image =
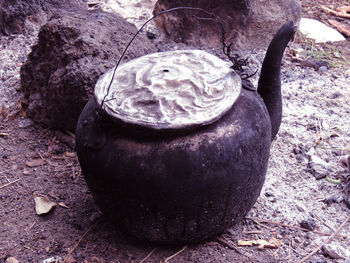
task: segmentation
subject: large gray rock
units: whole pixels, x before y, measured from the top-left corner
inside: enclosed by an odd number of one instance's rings
[[[94,88],[97,78],[106,71],[115,65],[126,45],[137,30],[134,26],[118,16],[101,11],[84,11],[62,13],[51,20],[41,28],[38,38],[38,43],[34,46],[26,62],[21,68],[21,86],[28,104],[27,112],[35,121],[44,123],[49,126],[74,131],[78,117]],[[149,39],[140,34],[131,45],[126,55],[126,60],[156,51]]]
[[[292,20],[296,23],[300,22],[301,12],[301,0],[221,0],[217,1],[207,0],[158,0],[155,6],[154,13],[178,6],[184,6],[199,7],[215,14],[216,19],[223,25],[226,33],[226,39],[228,43],[233,43],[233,48],[249,50],[253,48],[267,48],[269,42],[275,33],[282,24],[288,20]],[[181,10],[159,16],[156,20],[156,24],[172,39],[178,42],[183,42],[196,45],[204,46],[217,47],[222,45],[222,35],[220,27],[213,21],[198,19],[198,17],[210,17],[206,14],[198,11]]]
[[[49,19],[53,15],[60,11],[62,9],[75,9],[80,8],[87,9],[87,4],[82,0],[0,0],[0,34],[8,35],[35,31]]]

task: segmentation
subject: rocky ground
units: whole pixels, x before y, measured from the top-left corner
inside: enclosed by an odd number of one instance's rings
[[[83,179],[74,150],[74,135],[63,131],[57,131],[32,123],[21,106],[22,98],[20,87],[19,70],[36,38],[35,32],[26,35],[0,36],[0,45],[0,213],[2,223],[0,227],[0,262],[7,262],[47,262],[89,262],[294,262],[350,262],[350,222],[348,222],[350,209],[349,171],[350,139],[350,40],[332,44],[315,44],[299,34],[286,52],[282,73],[284,109],[281,129],[272,146],[266,182],[257,203],[245,219],[219,237],[200,244],[186,247],[161,247],[153,245],[135,243],[104,221],[95,205]],[[104,0],[99,5],[112,12],[117,10],[130,21],[137,24],[149,17],[154,1],[120,1]],[[347,1],[303,1],[304,16],[326,20],[332,15],[323,13],[320,5],[327,5],[331,8],[344,5]],[[38,216],[35,211],[34,197],[45,197],[57,207],[46,216]],[[251,69],[259,68],[264,53],[258,50],[249,54]],[[240,242],[249,240],[271,241],[270,247],[260,248],[256,245],[246,246]],[[175,47],[169,44],[163,46],[164,50]],[[219,55],[221,51],[211,50]],[[158,46],[165,41],[160,39]],[[316,249],[315,255],[309,254]],[[151,256],[144,260],[151,251]],[[305,261],[300,260],[310,255]]]

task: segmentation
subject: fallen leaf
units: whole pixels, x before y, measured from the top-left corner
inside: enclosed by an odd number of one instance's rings
[[[0,137],[5,137],[10,135],[7,133],[1,132],[0,135]]]
[[[37,167],[45,164],[46,162],[45,160],[41,159],[37,159],[30,161],[26,162],[26,165],[29,167],[34,168],[32,167]]]
[[[43,197],[37,196],[39,197],[34,197],[35,205],[35,209],[37,214],[40,215],[46,214],[50,212],[57,204],[56,203],[49,200],[45,197]]]
[[[282,241],[273,237],[267,242],[259,245],[258,249],[262,249],[267,248],[276,249],[280,247],[283,243]]]
[[[250,246],[255,245],[257,241],[256,240],[252,240],[248,241],[238,240],[237,245],[240,246]]]
[[[260,239],[256,240],[250,240],[246,241],[242,240],[238,240],[237,246],[249,246],[258,245],[258,248],[259,250],[268,248],[275,249],[281,246],[282,245],[282,241],[273,237],[268,241]]]

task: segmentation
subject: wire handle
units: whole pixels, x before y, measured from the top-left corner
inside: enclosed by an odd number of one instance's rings
[[[127,50],[133,41],[136,37],[150,21],[163,14],[179,10],[184,9],[199,11],[203,12],[210,16],[215,16],[214,14],[205,10],[205,9],[193,7],[177,7],[162,11],[161,11],[153,16],[153,17],[149,19],[141,26],[128,43],[118,61],[113,71],[113,73],[109,84],[107,90],[107,92],[102,101],[100,106],[102,107],[106,99],[109,94],[112,83],[117,69],[119,65]]]

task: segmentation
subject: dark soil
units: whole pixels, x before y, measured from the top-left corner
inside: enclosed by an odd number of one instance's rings
[[[340,157],[350,154],[350,107],[349,70],[350,40],[316,47],[328,53],[339,51],[343,57],[334,61],[335,66],[324,73],[317,72],[312,68],[299,66],[293,62],[288,54],[299,48],[306,50],[306,45],[303,41],[293,43],[287,53],[283,71],[285,114],[280,132],[272,148],[266,185],[258,201],[246,219],[227,231],[220,237],[195,245],[188,246],[179,254],[168,260],[166,258],[183,249],[179,247],[162,247],[150,244],[135,243],[105,221],[95,204],[83,178],[74,149],[74,135],[64,131],[57,131],[32,123],[21,106],[22,98],[19,85],[19,70],[36,38],[32,35],[0,37],[0,57],[1,61],[0,80],[0,192],[0,262],[9,262],[11,256],[21,262],[39,262],[55,256],[62,261],[51,260],[47,262],[77,262],[90,263],[115,262],[140,262],[153,250],[153,254],[145,262],[297,262],[325,240],[323,235],[294,228],[304,219],[313,218],[316,222],[316,230],[320,232],[333,233],[349,215],[349,203],[345,200],[348,196],[349,169],[341,165]],[[308,155],[318,154],[331,165],[332,175],[337,179],[341,179],[341,183],[331,183],[324,179],[316,180],[308,170]],[[346,5],[349,1],[303,0],[304,17],[316,18],[326,23],[330,15],[323,12],[319,5],[325,5],[331,8]],[[345,262],[345,258],[350,259],[349,246],[350,222],[339,232],[343,237],[334,238],[344,249],[343,259],[335,260],[328,257],[320,250],[306,262]],[[283,243],[276,249],[259,249],[255,246],[237,248],[237,240],[269,240],[274,237]],[[39,216],[35,213],[34,196],[44,196],[58,204],[50,214]],[[290,228],[268,222],[259,222],[263,219],[286,223]],[[330,197],[334,198],[327,203],[322,202]],[[307,106],[311,114],[303,111]],[[263,53],[257,54],[259,61]],[[350,19],[341,21],[348,24]]]

